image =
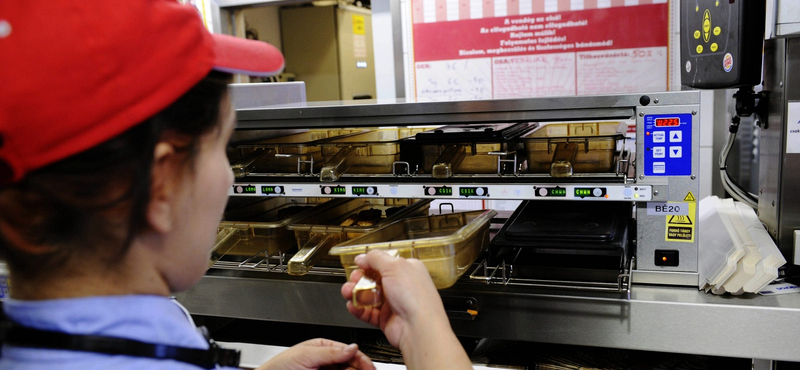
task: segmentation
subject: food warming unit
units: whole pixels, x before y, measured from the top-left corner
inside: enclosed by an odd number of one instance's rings
[[[569,204],[610,202],[629,206],[631,224],[626,238],[634,246],[626,253],[615,282],[600,285],[558,282],[549,285],[542,279],[515,275],[513,260],[498,260],[484,254],[452,287],[441,291],[456,334],[466,336],[669,352],[800,361],[800,354],[792,350],[800,334],[800,329],[785,322],[800,322],[800,294],[734,300],[698,292],[697,255],[700,244],[697,220],[698,183],[704,174],[699,169],[700,124],[700,107],[700,92],[689,91],[664,93],[483,101],[310,106],[294,108],[248,109],[237,111],[238,130],[265,130],[302,127],[311,129],[434,126],[536,121],[540,127],[548,123],[622,122],[634,129],[623,133],[623,143],[614,142],[613,165],[605,172],[580,172],[577,163],[571,176],[554,176],[548,171],[517,171],[511,174],[457,174],[442,179],[408,170],[377,174],[346,173],[331,182],[321,182],[316,176],[250,176],[239,179],[229,193],[234,197],[330,197],[474,199],[496,200],[511,199]],[[360,328],[369,327],[349,315],[338,292],[344,280],[344,269],[327,268],[298,277],[270,269],[276,264],[247,269],[212,267],[199,284],[177,297],[193,313],[202,315]],[[569,156],[590,147],[583,144],[572,147]],[[516,146],[522,156],[526,143],[524,134]],[[529,159],[518,156],[520,163]]]

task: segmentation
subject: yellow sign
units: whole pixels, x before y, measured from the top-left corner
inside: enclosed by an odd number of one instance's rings
[[[364,16],[360,15],[352,15],[352,20],[353,34],[361,35],[365,35],[365,21]]]
[[[696,200],[696,199],[691,191],[685,196],[684,201],[689,202],[695,202]]]
[[[665,240],[669,242],[693,242],[695,238],[696,222],[696,206],[695,199],[691,192],[683,199],[689,201],[688,206],[688,213],[685,215],[672,215],[666,216],[666,221]],[[669,202],[673,204],[677,202]]]

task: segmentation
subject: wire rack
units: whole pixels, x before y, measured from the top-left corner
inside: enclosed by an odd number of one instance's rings
[[[477,263],[470,274],[461,277],[459,283],[479,283],[488,285],[519,286],[590,292],[608,292],[623,293],[630,301],[631,289],[631,271],[635,261],[635,257],[631,256],[626,268],[621,269],[616,282],[605,282],[570,280],[553,280],[512,277],[513,265],[503,262],[495,266],[490,266],[486,258]],[[256,271],[274,273],[287,273],[287,253],[281,252],[270,255],[263,251],[240,262],[220,260],[216,261],[211,267],[217,269],[247,271]],[[345,268],[335,267],[329,267],[315,266],[308,270],[308,275],[323,276],[345,276]]]
[[[499,264],[495,266],[490,266],[487,259],[481,261],[469,276],[469,280],[484,283],[488,285],[519,286],[597,292],[613,292],[625,294],[628,300],[630,300],[632,282],[631,281],[631,272],[635,262],[635,257],[631,256],[626,268],[620,269],[616,282],[605,282],[570,280],[553,280],[513,277],[513,265],[503,261]]]

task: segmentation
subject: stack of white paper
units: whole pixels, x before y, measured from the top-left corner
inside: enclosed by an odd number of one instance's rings
[[[703,198],[699,205],[699,223],[702,227],[699,233],[699,288],[717,294],[731,293],[737,295],[747,292],[757,293],[778,276],[778,268],[787,262],[786,261],[756,215],[752,208],[731,199],[720,199],[715,196]]]

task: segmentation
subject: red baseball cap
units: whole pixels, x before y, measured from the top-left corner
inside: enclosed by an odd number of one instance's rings
[[[212,70],[259,76],[275,75],[283,69],[284,59],[280,51],[266,43],[207,32],[195,7],[170,0],[132,0],[120,1],[98,0],[39,0],[33,1],[0,1],[0,184],[19,181],[29,172],[93,147],[119,134],[159,112],[178,99]]]

